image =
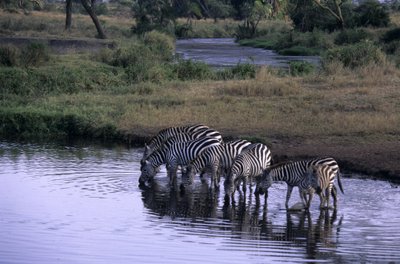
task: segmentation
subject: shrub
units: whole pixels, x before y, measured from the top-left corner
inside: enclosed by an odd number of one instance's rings
[[[15,46],[7,45],[3,45],[5,46],[0,46],[0,65],[11,67],[13,66],[17,66],[19,62],[20,52]]]
[[[380,63],[384,61],[384,55],[381,51],[380,48],[368,41],[362,42],[333,49],[329,50],[324,57],[324,61],[329,62],[336,60],[340,61],[346,67],[354,68],[370,64],[371,63]]]
[[[315,66],[312,63],[304,61],[291,61],[289,64],[289,71],[291,75],[296,76],[302,76],[307,75],[311,73],[315,70]]]
[[[180,60],[175,64],[171,64],[172,71],[171,71],[174,77],[180,80],[202,80],[210,78],[214,75],[211,69],[207,64],[203,62],[199,62],[191,60]]]
[[[50,56],[49,53],[47,46],[41,43],[32,43],[24,47],[21,51],[21,64],[25,66],[38,66],[48,61]]]
[[[149,48],[151,52],[158,54],[160,59],[163,60],[170,60],[172,59],[175,48],[174,39],[170,36],[164,33],[159,32],[153,30],[153,31],[145,33],[143,40],[144,44]]]
[[[389,25],[390,19],[388,11],[385,8],[379,1],[375,0],[369,0],[362,2],[355,10],[355,11],[358,15],[358,25],[360,26],[364,26],[385,27]]]
[[[319,53],[320,52],[316,49],[306,47],[302,46],[295,46],[287,48],[286,48],[279,50],[279,54],[283,55],[292,56],[298,56],[302,55],[305,56],[309,56],[318,55]]]
[[[334,42],[336,45],[351,44],[357,43],[367,39],[371,39],[372,37],[368,32],[363,29],[348,29],[341,31],[335,38]]]
[[[217,72],[217,78],[220,79],[226,80],[231,79],[246,79],[255,78],[256,72],[256,66],[253,64],[246,63],[244,64],[238,63],[236,66],[223,70]]]

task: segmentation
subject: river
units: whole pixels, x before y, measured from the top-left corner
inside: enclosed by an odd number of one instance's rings
[[[144,189],[138,188],[142,150],[118,146],[108,147],[86,144],[74,145],[32,144],[0,142],[0,263],[200,263],[265,263],[278,262],[301,263],[305,262],[362,263],[400,261],[400,232],[399,189],[384,181],[377,181],[346,175],[342,178],[345,194],[339,194],[339,207],[337,211],[318,210],[319,199],[314,200],[309,214],[302,212],[288,213],[284,208],[286,185],[276,183],[271,188],[267,205],[251,196],[243,197],[236,191],[235,204],[225,204],[223,188],[218,192],[210,193],[206,182],[196,179],[194,191],[182,193],[168,188],[165,169],[160,172],[152,186]],[[298,195],[293,195],[291,204],[298,202]]]
[[[280,55],[271,50],[242,46],[234,42],[234,39],[230,38],[199,38],[197,39],[182,39],[176,41],[176,53],[180,55],[183,59],[190,59],[196,61],[201,61],[211,66],[216,68],[233,67],[240,63],[250,63],[259,66],[263,65],[282,68],[287,68],[290,61],[306,61],[318,66],[320,62],[319,56],[286,56]]]

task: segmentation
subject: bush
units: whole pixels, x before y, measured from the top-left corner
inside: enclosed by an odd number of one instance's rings
[[[293,47],[281,49],[278,53],[282,55],[293,56],[301,56],[299,55],[308,56],[318,55],[319,53],[320,52],[316,49],[306,47],[302,46],[293,46]]]
[[[389,14],[385,7],[379,1],[375,0],[367,0],[363,2],[355,9],[355,11],[358,15],[358,19],[357,19],[359,27],[360,26],[364,26],[385,27],[389,25],[390,19]]]
[[[180,60],[175,64],[171,64],[172,71],[171,71],[174,77],[180,80],[202,80],[211,78],[213,75],[213,73],[211,69],[206,63],[202,62],[198,62],[190,60]]]
[[[21,51],[21,58],[20,60],[22,65],[27,66],[39,66],[48,61],[50,57],[48,47],[41,43],[32,43],[24,47]]]
[[[327,54],[324,57],[324,61],[329,62],[337,60],[341,62],[346,67],[354,68],[370,64],[371,63],[383,63],[385,56],[380,49],[380,48],[368,41],[365,42],[361,42],[354,44],[341,47],[329,50]]]
[[[9,67],[16,66],[19,64],[20,51],[16,47],[9,45],[3,45],[5,46],[0,46],[0,65]]]
[[[336,45],[351,44],[357,43],[367,39],[371,39],[373,37],[368,32],[363,29],[348,29],[341,31],[335,38],[334,42]]]
[[[312,63],[304,61],[291,61],[289,64],[289,71],[291,75],[296,76],[302,76],[307,75],[311,73],[315,70],[315,66]]]
[[[238,63],[236,66],[223,70],[217,72],[217,78],[220,79],[226,80],[231,79],[246,79],[255,78],[256,72],[256,65],[247,63],[243,64]]]
[[[174,39],[170,36],[164,33],[159,32],[153,30],[153,31],[145,33],[143,39],[144,44],[149,48],[151,52],[158,54],[159,58],[162,60],[170,60],[172,59],[175,48]]]

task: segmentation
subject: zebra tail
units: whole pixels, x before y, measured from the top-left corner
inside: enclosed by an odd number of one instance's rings
[[[342,187],[341,178],[341,174],[339,170],[338,173],[338,184],[340,189],[342,193],[343,194],[344,194],[343,185]]]

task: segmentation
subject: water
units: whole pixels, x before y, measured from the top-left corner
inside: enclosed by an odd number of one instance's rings
[[[318,210],[318,200],[313,202],[310,214],[298,212],[288,213],[284,208],[286,185],[275,183],[270,192],[267,207],[253,196],[243,197],[237,192],[234,205],[225,204],[223,190],[218,193],[210,193],[207,184],[197,179],[193,191],[183,194],[168,187],[164,168],[159,174],[153,186],[142,190],[138,188],[139,163],[142,153],[140,149],[112,148],[84,145],[71,146],[30,144],[0,142],[0,263],[161,263],[274,263],[278,262],[299,263],[309,262],[360,263],[384,263],[400,261],[400,213],[398,206],[400,199],[400,190],[383,181],[343,177],[345,195],[339,194],[339,208],[337,213]],[[291,204],[298,202],[298,196],[294,191]]]
[[[184,39],[176,41],[176,53],[181,55],[183,59],[191,59],[197,61],[201,61],[213,67],[219,68],[236,66],[239,63],[249,63],[257,65],[266,65],[274,67],[287,68],[290,61],[306,61],[314,64],[319,65],[320,60],[318,56],[282,56],[271,50],[242,46],[234,42],[234,39],[228,38],[210,38],[206,39]]]

